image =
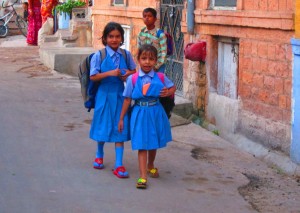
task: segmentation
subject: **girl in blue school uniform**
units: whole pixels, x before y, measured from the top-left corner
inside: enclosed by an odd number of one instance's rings
[[[159,177],[158,169],[154,165],[157,149],[166,147],[167,143],[172,140],[170,123],[166,114],[159,100],[159,97],[166,97],[174,94],[176,89],[173,82],[166,76],[162,73],[157,73],[154,71],[154,67],[157,61],[157,51],[155,47],[145,44],[139,48],[137,57],[140,67],[139,72],[128,77],[125,89],[123,94],[125,98],[123,105],[118,127],[120,132],[126,131],[126,113],[131,105],[132,98],[135,102],[132,108],[130,123],[130,129],[132,148],[134,150],[138,150],[138,159],[140,175],[135,186],[144,190],[147,186],[147,172],[150,177],[155,178]]]
[[[97,91],[93,118],[90,131],[90,138],[97,142],[96,156],[93,165],[95,169],[104,169],[104,143],[115,143],[115,163],[113,171],[113,174],[120,178],[127,178],[129,175],[123,164],[124,141],[125,142],[130,140],[129,123],[129,119],[127,114],[123,114],[124,122],[124,131],[120,132],[118,130],[118,123],[124,98],[122,94],[124,90],[124,82],[128,76],[134,73],[136,66],[130,53],[125,50],[127,56],[126,60],[123,56],[120,47],[124,42],[124,31],[120,24],[114,22],[110,22],[105,27],[103,32],[102,41],[106,51],[106,56],[102,62],[101,59],[101,52],[99,51],[95,53],[91,60],[90,67],[90,79],[96,82],[100,82],[99,87]]]

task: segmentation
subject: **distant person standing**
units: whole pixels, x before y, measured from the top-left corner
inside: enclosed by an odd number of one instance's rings
[[[41,10],[41,5],[40,0],[28,0],[28,24],[27,43],[30,45],[37,45],[38,39],[38,32],[42,25]]]
[[[28,20],[28,2],[23,2],[22,5],[24,11],[23,13],[23,17],[27,22]]]
[[[42,0],[41,11],[42,20],[42,24],[44,24],[46,22],[47,18],[53,18],[52,10],[53,10],[58,3],[58,0]]]
[[[139,47],[144,44],[149,44],[153,46],[157,49],[158,53],[157,62],[154,67],[155,72],[160,72],[164,73],[165,72],[167,56],[167,38],[164,33],[159,33],[160,29],[155,26],[155,23],[157,19],[157,12],[155,9],[151,8],[145,8],[143,11],[143,21],[146,26],[147,27],[142,28],[141,31],[138,36],[138,47]]]

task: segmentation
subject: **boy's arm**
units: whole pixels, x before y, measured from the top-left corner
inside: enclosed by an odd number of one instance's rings
[[[140,31],[137,37],[137,46],[138,48],[142,45],[141,38],[140,40],[141,36],[141,33],[144,32],[144,31],[146,27],[143,27]]]
[[[158,58],[157,63],[154,68],[156,69],[154,70],[158,70],[160,67],[161,66],[166,63],[167,55],[167,39],[164,33],[160,33],[160,35],[158,39],[159,48],[158,49]]]
[[[138,35],[137,40],[137,47],[139,48],[141,45],[140,35]]]

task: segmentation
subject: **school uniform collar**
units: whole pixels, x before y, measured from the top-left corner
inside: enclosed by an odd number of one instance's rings
[[[153,69],[147,74],[143,72],[141,68],[139,70],[139,77],[142,77],[146,75],[152,78],[154,77],[155,71]]]
[[[108,46],[106,46],[106,49],[109,56],[111,57],[116,53],[114,52],[118,52],[121,56],[122,53],[119,47],[117,51],[115,51],[111,48]]]

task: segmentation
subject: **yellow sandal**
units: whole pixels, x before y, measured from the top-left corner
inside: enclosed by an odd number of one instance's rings
[[[148,173],[151,178],[158,178],[159,176],[158,169],[156,168],[151,168],[153,169],[148,169]]]
[[[147,187],[147,180],[143,178],[139,178],[137,181],[136,186],[136,188],[141,189],[146,189]]]

